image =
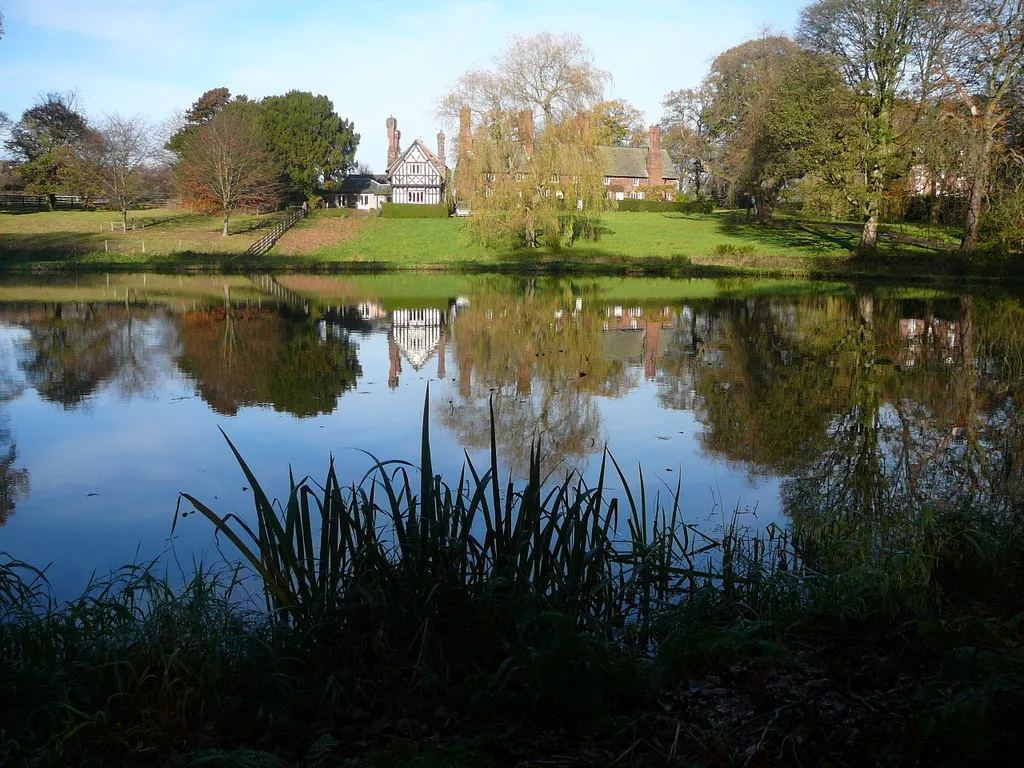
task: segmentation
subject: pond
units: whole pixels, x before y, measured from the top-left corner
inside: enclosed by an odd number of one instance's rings
[[[926,288],[779,281],[477,276],[403,274],[379,276],[215,276],[125,275],[0,279],[0,551],[42,567],[63,597],[82,588],[92,573],[160,556],[171,572],[220,558],[210,524],[196,515],[169,532],[179,492],[191,493],[218,511],[251,519],[251,490],[218,428],[234,443],[271,495],[287,492],[288,470],[322,479],[332,455],[342,479],[358,480],[376,458],[417,461],[426,388],[435,471],[454,483],[466,455],[485,464],[492,402],[502,471],[523,475],[533,440],[540,439],[547,469],[559,476],[574,469],[593,479],[606,445],[633,483],[641,467],[649,495],[680,492],[687,520],[712,532],[734,516],[754,530],[839,506],[858,509],[961,505],[1007,508],[1024,500],[1024,430],[1017,407],[1024,395],[1024,308],[1018,293],[993,289],[964,293]]]

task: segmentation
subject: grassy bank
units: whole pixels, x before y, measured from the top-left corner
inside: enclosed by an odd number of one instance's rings
[[[964,259],[951,249],[956,233],[936,228],[898,227],[882,238],[879,254],[871,259],[851,259],[858,235],[857,225],[784,218],[771,227],[761,227],[734,211],[704,215],[621,213],[605,214],[601,239],[561,250],[494,251],[475,243],[466,235],[466,222],[458,219],[386,219],[352,215],[346,211],[321,211],[289,230],[267,257],[245,257],[244,252],[275,220],[274,215],[234,217],[231,237],[219,237],[220,219],[170,210],[134,212],[135,230],[110,232],[111,214],[103,212],[66,212],[0,215],[0,265],[7,270],[220,270],[287,269],[328,271],[418,269],[526,271],[542,270],[605,273],[684,274],[706,275],[745,274],[810,277],[880,275],[1015,276],[1022,273],[1020,259]]]
[[[973,510],[892,511],[887,518],[844,509],[755,537],[733,526],[713,536],[684,524],[678,491],[630,487],[609,456],[595,488],[574,477],[546,483],[535,455],[527,483],[517,486],[497,476],[497,457],[446,482],[433,475],[425,412],[419,472],[400,462],[382,462],[360,483],[345,487],[330,468],[323,482],[294,478],[278,507],[238,456],[256,503],[255,528],[185,495],[173,525],[207,525],[245,561],[245,571],[196,571],[177,589],[154,568],[128,568],[95,583],[81,599],[55,605],[42,574],[23,564],[0,561],[0,761],[26,765],[331,766],[668,765],[1009,765],[1024,745],[1017,723],[1024,699],[1019,596],[1024,579],[1024,529],[1019,519]],[[239,579],[267,599],[264,611],[242,598]]]

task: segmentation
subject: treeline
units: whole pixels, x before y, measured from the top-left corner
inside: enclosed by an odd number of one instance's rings
[[[864,221],[858,252],[874,251],[880,222],[911,218],[962,226],[961,250],[975,251],[982,247],[1005,253],[1024,251],[1024,3],[1019,0],[819,0],[803,10],[795,37],[767,34],[719,54],[699,88],[670,92],[664,101],[666,145],[694,192],[722,203],[754,206],[759,220],[768,224],[781,200],[799,201],[808,214]]]
[[[0,190],[42,195],[75,195],[87,206],[100,203],[120,211],[125,222],[129,208],[174,196],[191,209],[224,215],[223,235],[227,236],[230,212],[243,207],[274,208],[283,203],[316,202],[317,193],[340,183],[353,165],[359,138],[351,122],[338,116],[329,98],[295,90],[255,102],[242,95],[234,98],[226,87],[207,90],[180,118],[163,125],[153,125],[142,118],[110,115],[95,123],[88,119],[75,93],[48,93],[41,97],[15,122],[8,122],[4,147],[13,159],[0,165]]]

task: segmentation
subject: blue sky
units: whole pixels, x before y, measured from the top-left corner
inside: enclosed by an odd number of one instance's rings
[[[339,114],[353,121],[362,137],[356,160],[382,172],[386,155],[385,120],[390,113],[398,119],[404,146],[418,136],[433,148],[439,125],[433,114],[436,99],[463,71],[486,66],[512,35],[544,31],[578,33],[594,53],[596,64],[613,75],[607,96],[632,101],[652,123],[661,116],[661,100],[668,91],[698,85],[714,55],[757,34],[764,26],[791,33],[804,3],[797,0],[646,0],[642,1],[568,0],[319,0],[0,0],[7,34],[0,42],[0,109],[15,120],[40,92],[77,90],[87,114],[97,120],[107,113],[139,114],[154,122],[165,121],[174,111],[186,108],[206,89],[223,86],[256,99],[295,88],[329,96]]]

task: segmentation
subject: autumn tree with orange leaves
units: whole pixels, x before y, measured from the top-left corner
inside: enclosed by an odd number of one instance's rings
[[[228,108],[200,127],[183,152],[178,179],[182,198],[192,207],[204,212],[219,213],[223,216],[222,236],[228,237],[231,212],[242,207],[276,205],[280,192],[277,173],[272,159],[266,150],[266,140],[258,122],[249,110]]]

